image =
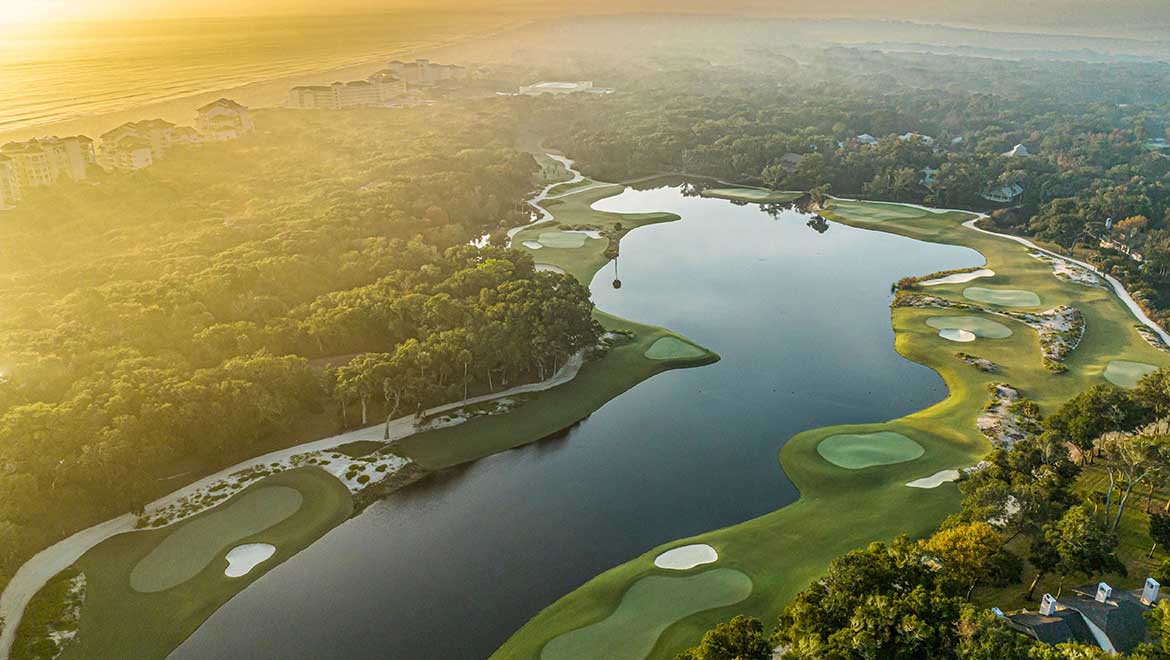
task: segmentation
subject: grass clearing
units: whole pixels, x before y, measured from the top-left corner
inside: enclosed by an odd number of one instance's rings
[[[229,504],[185,524],[181,524],[135,565],[130,574],[130,585],[136,592],[149,593],[167,590],[188,581],[208,566],[218,554],[241,539],[257,535],[293,515],[302,506],[303,496],[299,490],[283,486],[273,486],[252,490],[232,499]]]
[[[845,469],[857,470],[880,465],[887,465],[914,460],[925,454],[925,448],[904,435],[895,432],[883,431],[864,434],[840,434],[827,437],[817,445],[817,451],[827,461]]]
[[[980,338],[999,339],[1010,337],[1014,332],[1007,326],[987,318],[976,316],[941,316],[928,318],[925,323],[933,328],[941,330],[950,329],[964,330]]]
[[[537,242],[542,246],[547,248],[566,249],[576,249],[584,246],[588,238],[585,234],[560,231],[554,231],[550,232],[544,232],[539,235]]]
[[[851,222],[864,224],[871,223],[879,223],[894,220],[905,220],[916,219],[936,215],[932,212],[914,207],[893,203],[869,201],[854,201],[831,199],[826,202],[826,211],[830,211],[835,216],[848,218]]]
[[[687,577],[646,576],[634,583],[625,593],[616,609],[605,619],[572,631],[551,640],[541,652],[540,660],[642,660],[652,651],[659,636],[671,624],[696,612],[735,604],[747,598],[752,591],[752,580],[740,571],[720,568]]]
[[[655,360],[695,359],[703,356],[707,351],[688,342],[672,336],[657,339],[645,352],[645,357]]]
[[[747,187],[725,187],[723,188],[709,188],[702,191],[701,196],[751,203],[786,203],[793,202],[803,197],[804,193],[789,191],[777,191],[768,189]]]
[[[1041,305],[1041,297],[1032,291],[1013,289],[995,289],[980,287],[968,287],[962,291],[964,297],[973,301],[1007,307],[1034,307]]]
[[[1141,378],[1158,370],[1156,366],[1149,364],[1124,360],[1114,360],[1109,362],[1104,371],[1104,378],[1118,387],[1132,388],[1136,387]]]

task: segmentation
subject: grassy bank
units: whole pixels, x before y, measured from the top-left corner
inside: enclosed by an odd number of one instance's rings
[[[494,659],[536,660],[549,640],[610,616],[630,586],[646,576],[668,573],[653,566],[653,558],[668,548],[687,543],[707,543],[719,550],[718,566],[737,569],[750,577],[755,587],[747,601],[686,616],[667,628],[646,658],[667,659],[698,640],[704,630],[741,612],[771,621],[792,596],[822,574],[832,558],[877,539],[888,539],[900,534],[922,537],[931,532],[943,517],[957,509],[958,491],[954,483],[927,490],[908,488],[905,483],[944,470],[975,464],[990,446],[975,427],[975,420],[987,402],[986,384],[1007,381],[1050,413],[1072,395],[1103,381],[1104,367],[1115,358],[1170,366],[1170,356],[1151,347],[1134,329],[1132,316],[1117,297],[1106,291],[1056,279],[1049,264],[1030,257],[1025,246],[963,228],[960,224],[973,216],[962,213],[929,213],[906,206],[864,203],[830,203],[823,214],[835,221],[923,240],[969,247],[983,254],[997,275],[977,281],[980,287],[1028,290],[1040,297],[1038,312],[1068,303],[1083,311],[1087,325],[1083,340],[1066,360],[1067,373],[1056,373],[1043,367],[1038,334],[1025,324],[996,315],[981,314],[1014,330],[1010,337],[960,344],[938,337],[938,330],[926,324],[928,317],[973,313],[934,309],[897,308],[892,312],[898,353],[938,371],[950,390],[947,399],[929,408],[890,422],[816,429],[796,435],[780,450],[780,464],[802,494],[797,503],[745,523],[667,544],[593,579],[540,613],[493,655]],[[817,445],[832,434],[900,432],[926,449],[918,460],[857,470],[837,468],[817,454]],[[969,303],[962,293],[971,283],[932,286],[924,292],[956,302]],[[1000,366],[995,374],[986,374],[955,356],[959,349],[989,359]]]

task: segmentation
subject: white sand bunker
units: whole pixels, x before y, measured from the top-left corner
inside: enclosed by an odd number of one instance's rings
[[[536,271],[545,272],[552,272],[561,274],[565,274],[566,271],[562,268],[551,264],[538,263],[534,266]]]
[[[226,558],[229,564],[223,573],[228,577],[234,578],[246,575],[256,566],[272,557],[276,550],[274,545],[263,543],[253,543],[235,547],[227,553]]]
[[[938,331],[938,335],[942,338],[957,342],[970,342],[975,341],[977,335],[967,330],[955,328],[945,328]]]
[[[981,278],[994,276],[995,272],[991,269],[983,268],[970,272],[953,274],[943,277],[927,280],[920,282],[921,286],[935,286],[939,285],[963,283]]]
[[[529,249],[535,250],[543,248],[542,244],[536,241],[527,240],[522,242],[523,246]]]
[[[688,570],[697,566],[713,563],[718,560],[718,554],[714,548],[706,544],[693,544],[672,549],[660,554],[654,561],[655,567],[673,570]]]
[[[912,481],[904,485],[912,488],[931,489],[936,488],[944,483],[956,481],[960,476],[958,470],[942,470],[930,476]]]

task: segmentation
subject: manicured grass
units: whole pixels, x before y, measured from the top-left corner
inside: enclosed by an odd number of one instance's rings
[[[1110,382],[1121,387],[1130,388],[1136,387],[1141,378],[1157,370],[1159,368],[1150,364],[1121,360],[1115,360],[1108,363],[1104,372],[1104,377]]]
[[[543,247],[550,248],[575,249],[584,246],[586,240],[595,240],[582,233],[573,233],[561,231],[541,232],[537,240]]]
[[[555,196],[565,194],[575,189],[586,187],[594,184],[595,182],[589,178],[585,178],[575,182],[568,182],[555,185],[548,192],[549,196]]]
[[[1007,307],[1034,307],[1041,305],[1041,298],[1033,291],[1013,289],[996,289],[981,287],[967,287],[963,292],[963,296],[973,301]]]
[[[817,451],[824,459],[844,469],[857,470],[880,465],[887,465],[914,460],[920,457],[925,451],[923,447],[909,438],[899,433],[884,431],[864,434],[838,434],[827,437],[817,445]]]
[[[968,246],[982,253],[996,275],[984,280],[988,285],[1036,292],[1047,305],[1074,304],[1086,317],[1086,331],[1079,347],[1066,359],[1067,373],[1059,374],[1044,369],[1037,333],[1024,324],[1008,319],[996,319],[1014,332],[1010,337],[980,344],[980,355],[1001,366],[994,375],[972,368],[954,355],[955,345],[940,338],[925,320],[941,315],[937,309],[898,308],[892,311],[896,350],[904,356],[938,371],[947,385],[949,396],[938,404],[894,421],[814,429],[791,437],[779,452],[784,471],[802,495],[796,503],[739,525],[673,541],[602,574],[544,610],[508,640],[491,658],[536,660],[545,644],[560,635],[605,619],[616,609],[628,587],[647,575],[660,574],[652,562],[659,553],[683,543],[707,543],[718,550],[720,566],[740,570],[754,581],[753,594],[739,604],[693,614],[666,628],[648,657],[654,660],[670,660],[681,650],[698,642],[705,630],[742,612],[771,623],[790,599],[823,573],[833,558],[878,539],[888,540],[902,533],[921,538],[932,532],[942,518],[958,509],[958,488],[951,482],[932,489],[906,488],[906,483],[937,472],[973,465],[990,449],[974,423],[987,402],[986,386],[993,381],[1010,382],[1049,415],[1067,399],[1103,380],[1107,363],[1118,358],[1170,367],[1170,357],[1149,346],[1133,328],[1134,318],[1111,292],[1056,280],[1049,265],[1028,256],[1028,249],[1011,241],[982,234],[960,226],[973,216],[956,212],[934,214],[909,208],[875,225],[872,207],[832,203],[822,214],[832,220],[933,242]],[[883,432],[901,433],[926,449],[917,461],[845,471],[824,460],[816,450],[821,440],[833,435]],[[961,302],[963,284],[942,284],[928,288],[930,294]]]
[[[675,337],[662,337],[654,342],[645,353],[645,357],[655,360],[695,359],[707,354],[705,350]]]
[[[77,641],[65,649],[61,660],[87,660],[97,658],[163,659],[220,606],[272,568],[287,559],[348,518],[354,507],[348,490],[337,479],[317,467],[305,467],[267,477],[212,510],[163,529],[127,533],[109,539],[84,555],[75,566],[85,573],[88,584]],[[130,576],[137,565],[185,529],[206,525],[206,520],[223,516],[241,502],[260,503],[252,497],[261,491],[296,490],[304,500],[294,514],[261,532],[238,539],[230,532],[217,543],[209,537],[190,538],[193,543],[217,546],[214,559],[189,579],[167,590],[144,594],[132,587]],[[246,576],[232,579],[223,574],[228,562],[223,557],[234,546],[250,542],[270,543],[278,547],[274,557],[251,570]],[[183,562],[181,548],[175,548],[175,554],[167,550],[166,555]]]
[[[922,218],[935,215],[928,211],[904,205],[892,203],[868,201],[850,201],[834,199],[826,201],[826,210],[835,215],[848,217],[851,222],[858,223],[878,223],[893,220],[905,220]]]
[[[541,652],[541,660],[642,660],[653,648],[661,632],[678,620],[700,611],[734,604],[747,598],[752,590],[752,583],[749,577],[736,570],[717,568],[697,575],[684,577],[648,576],[640,579],[627,590],[615,611],[602,621],[567,633],[550,641]]]
[[[187,523],[181,524],[135,565],[130,574],[130,585],[135,591],[149,593],[167,590],[189,580],[201,572],[226,548],[234,545],[241,539],[255,536],[292,516],[302,505],[303,497],[300,491],[284,486],[271,486],[251,490],[233,499],[230,503]]]
[[[784,191],[778,191],[760,188],[740,187],[728,187],[726,188],[709,188],[702,191],[701,196],[753,203],[787,203],[800,199],[804,194],[800,192]]]
[[[1009,337],[1014,333],[1009,327],[987,318],[978,316],[939,316],[926,319],[926,324],[939,330],[948,329],[956,329],[965,330],[980,338],[1001,339]]]

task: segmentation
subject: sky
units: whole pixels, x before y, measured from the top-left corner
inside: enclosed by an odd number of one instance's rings
[[[546,16],[573,13],[608,13],[682,11],[707,11],[817,17],[848,17],[902,19],[968,25],[1049,29],[1064,27],[1090,29],[1102,26],[1143,29],[1153,36],[1170,37],[1170,11],[1166,11],[1167,0],[723,0],[717,3],[709,0],[0,0],[0,27],[33,24],[50,20],[141,19],[189,17],[264,15],[345,14],[444,8],[490,11]]]

